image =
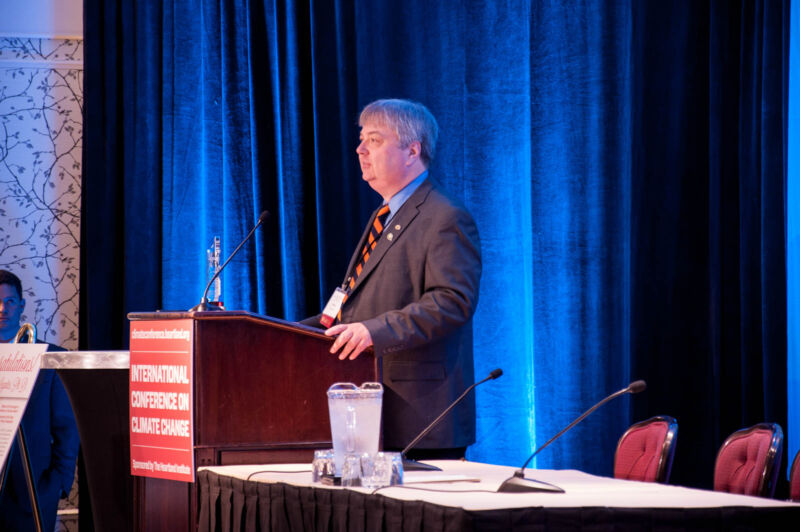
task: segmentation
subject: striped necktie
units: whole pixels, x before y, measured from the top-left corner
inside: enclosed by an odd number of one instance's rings
[[[361,252],[361,256],[354,272],[349,281],[349,289],[353,288],[357,279],[360,275],[369,258],[371,253],[377,245],[377,241],[383,231],[386,220],[390,211],[389,205],[383,205],[378,211],[370,230],[367,241],[364,246]]]
[[[342,299],[342,305],[348,299],[350,291],[354,286],[356,281],[363,269],[372,252],[377,244],[378,239],[383,231],[386,220],[390,211],[389,205],[383,205],[378,211],[372,224],[368,238],[363,249],[362,249],[360,258],[353,275],[349,278],[348,291]],[[337,315],[337,320],[341,321],[341,309]]]

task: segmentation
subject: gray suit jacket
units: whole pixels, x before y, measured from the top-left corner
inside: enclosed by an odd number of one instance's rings
[[[474,381],[472,342],[472,319],[477,303],[481,268],[480,243],[476,226],[470,214],[441,190],[429,176],[408,199],[389,222],[342,309],[341,323],[362,322],[371,333],[375,355],[382,358],[384,391],[383,427],[385,448],[403,448]],[[463,447],[475,442],[475,403],[473,394],[448,415],[437,428],[418,444],[417,448],[440,448]],[[372,223],[371,219],[351,260],[348,275],[354,270]]]

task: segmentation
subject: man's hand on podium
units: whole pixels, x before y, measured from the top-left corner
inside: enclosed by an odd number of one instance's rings
[[[337,336],[330,350],[330,353],[335,353],[341,349],[338,358],[344,360],[348,358],[352,360],[356,359],[362,352],[373,344],[371,336],[367,328],[361,323],[351,323],[347,324],[338,324],[324,331],[326,336]]]

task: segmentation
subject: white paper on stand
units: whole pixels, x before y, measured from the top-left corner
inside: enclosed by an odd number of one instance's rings
[[[40,367],[42,355],[46,352],[48,345],[44,343],[36,344],[0,343],[0,458],[0,466],[5,463],[29,399],[33,390]]]

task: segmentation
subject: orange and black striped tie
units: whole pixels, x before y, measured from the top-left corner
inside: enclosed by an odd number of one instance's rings
[[[361,273],[372,252],[376,246],[383,229],[390,210],[388,205],[383,205],[378,211],[371,227],[367,242],[362,250],[360,259],[353,274],[349,280],[349,287],[348,294],[344,296],[343,303],[347,299],[349,292],[354,286],[357,279]]]

